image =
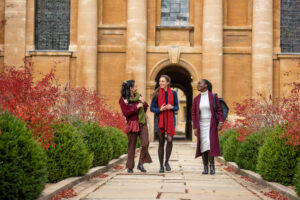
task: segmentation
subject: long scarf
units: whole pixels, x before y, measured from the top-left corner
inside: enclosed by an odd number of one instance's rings
[[[142,108],[139,108],[138,118],[138,122],[141,124],[145,124],[146,122],[146,117],[144,109],[144,107],[140,107]],[[141,101],[139,99],[141,95],[138,93],[137,94],[136,92],[135,97],[130,97],[129,100],[131,102],[137,102],[141,103]]]
[[[175,134],[174,115],[172,110],[165,110],[158,115],[158,126],[162,134],[163,133],[167,132],[169,136],[170,134],[171,136],[175,135]],[[158,105],[160,109],[162,105],[167,105],[165,97],[165,90],[161,88],[160,88],[158,96]],[[169,87],[167,91],[168,99],[168,104],[174,106],[174,98],[172,90]]]

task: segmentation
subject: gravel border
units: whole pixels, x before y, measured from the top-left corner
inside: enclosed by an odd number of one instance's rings
[[[220,163],[230,167],[234,170],[236,171],[236,173],[247,177],[260,184],[261,185],[268,187],[271,189],[280,193],[287,197],[288,199],[293,200],[300,200],[300,197],[298,197],[295,191],[281,184],[274,182],[269,182],[265,180],[258,174],[252,171],[243,169],[240,169],[236,163],[232,162],[228,162],[222,157],[216,157],[216,160]]]
[[[84,175],[79,177],[71,177],[63,180],[57,183],[51,185],[45,189],[44,190],[41,195],[37,200],[49,200],[57,194],[62,191],[66,189],[71,188],[78,184],[79,183],[92,178],[102,173],[106,172],[110,169],[126,160],[127,160],[128,154],[123,154],[125,155],[121,155],[118,159],[114,159],[109,162],[106,166],[101,166],[93,168],[90,169],[87,174]]]

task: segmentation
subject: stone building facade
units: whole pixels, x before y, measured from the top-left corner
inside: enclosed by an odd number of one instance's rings
[[[214,86],[214,91],[224,98],[232,108],[233,102],[249,97],[255,97],[257,92],[262,92],[266,95],[271,94],[275,97],[281,96],[287,93],[289,89],[288,83],[299,81],[300,41],[299,18],[300,0],[1,0],[0,5],[0,20],[6,21],[6,25],[0,29],[0,62],[12,65],[22,65],[24,57],[34,62],[34,68],[42,72],[48,72],[52,66],[56,66],[58,78],[63,83],[69,83],[73,86],[83,86],[94,89],[107,97],[114,108],[119,109],[118,102],[120,95],[120,84],[127,79],[135,79],[141,92],[150,103],[151,95],[157,84],[158,77],[162,74],[169,74],[172,79],[172,87],[180,88],[186,95],[186,137],[192,139],[190,112],[192,100],[197,94],[196,84],[202,77],[211,80]],[[153,126],[154,116],[149,112],[150,136],[153,140]]]

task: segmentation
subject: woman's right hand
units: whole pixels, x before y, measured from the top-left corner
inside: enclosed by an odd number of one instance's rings
[[[197,129],[193,129],[195,137],[196,135],[197,137]]]

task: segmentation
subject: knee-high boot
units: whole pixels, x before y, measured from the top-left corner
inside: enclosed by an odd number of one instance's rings
[[[209,151],[204,152],[202,153],[202,157],[204,169],[205,170],[201,173],[204,174],[208,174],[208,163]]]
[[[211,175],[215,174],[215,170],[214,157],[212,156],[211,158],[209,155],[210,169],[210,173]]]

